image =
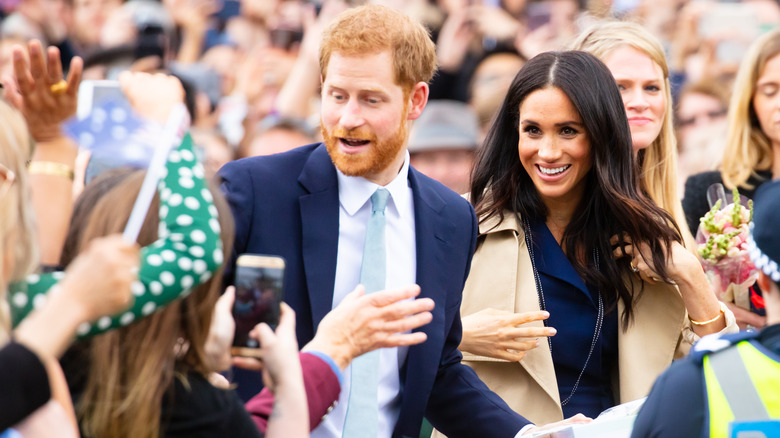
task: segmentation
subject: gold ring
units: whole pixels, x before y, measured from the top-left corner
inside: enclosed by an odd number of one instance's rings
[[[68,82],[63,79],[55,83],[50,86],[50,90],[52,94],[58,95],[62,94],[66,91],[68,87]]]

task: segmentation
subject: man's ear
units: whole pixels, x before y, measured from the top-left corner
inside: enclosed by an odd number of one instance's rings
[[[427,103],[429,95],[429,88],[427,83],[423,82],[419,82],[413,86],[409,95],[409,108],[407,116],[407,120],[415,120],[421,115]]]

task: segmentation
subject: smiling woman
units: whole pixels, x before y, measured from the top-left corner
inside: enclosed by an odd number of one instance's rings
[[[633,150],[637,152],[650,146],[658,137],[665,119],[667,103],[663,71],[660,66],[644,53],[630,46],[626,46],[618,49],[606,56],[604,61],[614,77],[620,91],[625,106],[632,135]]]
[[[679,227],[686,245],[692,247],[694,240],[692,234],[683,226],[685,218],[678,193],[677,172],[677,143],[674,133],[671,88],[669,80],[669,72],[663,47],[658,39],[637,23],[623,22],[604,22],[594,25],[577,36],[569,48],[573,50],[581,50],[592,54],[606,64],[618,85],[630,126],[633,149],[640,168],[641,190],[645,191],[656,204],[668,212]]]
[[[685,270],[699,262],[680,245],[681,235],[671,226],[672,218],[641,191],[632,145],[632,135],[618,87],[606,66],[588,52],[546,52],[530,60],[514,79],[476,164],[471,192],[479,222],[480,238],[463,294],[463,340],[460,347],[466,363],[514,409],[536,423],[554,422],[581,412],[593,418],[606,408],[645,396],[656,376],[685,350],[691,338],[686,336],[686,308],[716,313],[720,307],[713,296],[699,302],[679,293],[672,283],[685,283]],[[720,315],[707,330],[719,330],[726,326]]]
[[[584,191],[585,185],[584,177],[591,169],[590,143],[578,113],[564,92],[557,88],[550,87],[535,91],[529,95],[520,107],[520,130],[518,148],[520,160],[526,172],[531,178],[540,196],[545,204],[569,205],[573,206],[579,203]]]

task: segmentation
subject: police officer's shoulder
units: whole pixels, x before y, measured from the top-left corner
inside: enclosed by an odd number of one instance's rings
[[[741,331],[737,333],[729,333],[725,334],[717,333],[704,336],[694,345],[689,355],[695,362],[702,363],[705,356],[722,350],[743,341],[758,338],[759,331]]]

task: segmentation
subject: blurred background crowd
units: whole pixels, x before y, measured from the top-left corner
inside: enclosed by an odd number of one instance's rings
[[[319,140],[319,82],[317,50],[321,30],[336,14],[363,1],[357,0],[128,0],[4,0],[0,12],[3,17],[0,44],[0,71],[6,79],[12,70],[12,46],[34,38],[59,48],[64,67],[77,55],[85,59],[84,79],[115,79],[121,71],[169,71],[182,80],[193,121],[195,142],[204,155],[208,174],[213,174],[225,163],[235,158],[276,153]],[[780,6],[774,0],[719,1],[713,0],[542,0],[383,0],[428,25],[436,44],[439,70],[430,87],[433,104],[415,127],[410,140],[413,166],[458,192],[466,192],[473,155],[517,70],[539,52],[564,48],[576,34],[599,20],[615,18],[639,22],[663,43],[669,63],[679,151],[680,190],[688,175],[717,168],[724,144],[728,99],[737,68],[750,42],[780,22]]]

